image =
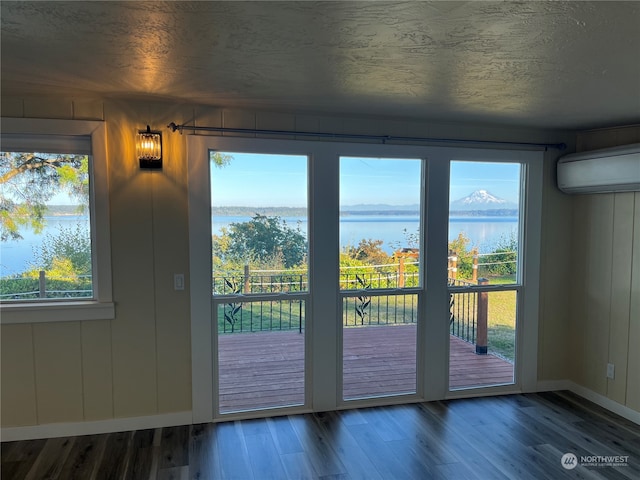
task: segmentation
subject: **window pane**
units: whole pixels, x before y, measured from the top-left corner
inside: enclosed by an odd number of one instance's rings
[[[307,156],[211,152],[212,237],[213,255],[213,295],[224,294],[278,293],[307,291],[307,256]]]
[[[491,284],[503,284],[516,283],[518,279],[517,271],[518,265],[520,212],[521,184],[521,163],[452,161],[450,175],[449,253],[449,283],[459,285],[476,284],[480,278],[486,278]]]
[[[453,293],[450,297],[450,389],[466,388],[502,384],[514,383],[515,346],[517,291],[493,292],[470,292]]]
[[[413,287],[420,285],[420,274],[419,263],[421,195],[421,173],[422,161],[418,159],[396,159],[340,157],[340,290],[400,288]]]
[[[301,300],[271,300],[267,301],[241,302],[231,302],[220,305],[218,313],[218,332],[223,333],[245,333],[269,331],[296,331],[300,334],[304,329],[305,312],[303,307],[305,302]]]
[[[283,301],[253,302],[242,302],[223,304],[217,306],[218,332],[219,409],[221,413],[304,404],[305,389],[304,384],[304,317],[305,301]]]
[[[307,160],[306,156],[210,152],[211,165],[213,289],[218,336],[218,396],[220,413],[225,413],[305,404],[305,335],[306,301],[299,295],[294,299],[274,298],[282,294],[308,292],[307,189]],[[255,295],[273,295],[273,300],[256,299]],[[221,295],[243,295],[241,300],[237,298],[220,298]]]
[[[20,301],[32,299],[93,298],[92,257],[89,194],[89,157],[84,155],[20,152],[1,152],[0,157],[0,196],[2,255],[0,266],[0,299],[4,301]]]
[[[369,397],[415,393],[417,373],[416,361],[417,349],[417,295],[371,296],[360,295],[356,297],[348,297],[343,299],[343,396],[345,400]]]

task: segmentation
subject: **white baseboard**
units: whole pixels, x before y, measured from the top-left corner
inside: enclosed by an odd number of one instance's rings
[[[47,424],[30,426],[10,427],[0,428],[0,438],[1,442],[85,435],[98,434],[185,425],[192,424],[192,411],[185,411],[172,413],[148,416],[111,419],[94,421]],[[537,392],[568,390],[606,409],[640,425],[640,413],[608,398],[573,382],[567,380],[539,381],[537,387]],[[496,391],[489,394],[496,394]],[[476,391],[474,396],[478,396]]]
[[[640,425],[640,412],[612,400],[587,388],[568,380],[559,380],[557,381],[546,381],[538,382],[538,392],[549,391],[568,390],[600,406],[637,424]]]
[[[537,392],[553,391],[566,390],[571,390],[571,383],[567,380],[553,380],[551,381],[538,381],[537,386]]]
[[[172,413],[148,416],[110,419],[105,420],[37,425],[31,426],[10,427],[0,428],[0,438],[2,442],[22,440],[88,435],[166,427],[192,424],[192,411]]]

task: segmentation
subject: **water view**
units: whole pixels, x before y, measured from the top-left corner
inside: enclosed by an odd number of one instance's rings
[[[418,232],[419,216],[371,215],[350,215],[340,217],[340,246],[355,245],[362,239],[379,239],[384,241],[382,248],[386,253],[390,254],[399,247],[407,246],[404,230],[410,235]],[[20,273],[28,268],[28,263],[32,260],[34,250],[39,248],[45,235],[56,235],[61,228],[75,228],[78,224],[87,225],[88,217],[78,216],[56,216],[47,218],[47,224],[42,234],[35,234],[32,230],[24,229],[21,233],[24,239],[7,241],[0,244],[0,277]],[[454,240],[460,231],[471,239],[470,246],[478,246],[480,253],[490,252],[501,239],[507,238],[513,233],[517,233],[517,217],[451,217],[449,225],[449,241]],[[231,224],[249,221],[251,216],[215,216],[213,220],[213,234],[219,234],[222,228]],[[282,217],[292,229],[299,225],[302,233],[306,235],[307,229],[306,217]]]

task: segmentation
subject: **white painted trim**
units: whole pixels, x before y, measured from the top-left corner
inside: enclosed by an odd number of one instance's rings
[[[2,324],[19,324],[44,323],[60,321],[76,321],[99,320],[107,320],[115,318],[115,308],[113,302],[102,303],[89,300],[90,301],[77,301],[71,302],[67,301],[57,302],[52,301],[39,303],[35,302],[31,304],[2,304],[1,313]]]
[[[90,197],[93,284],[94,298],[69,302],[6,302],[0,305],[2,312],[0,319],[1,324],[110,319],[115,318],[115,308],[112,299],[112,285],[108,169],[108,162],[105,121],[60,120],[2,117],[2,132],[7,133],[45,135],[74,135],[91,136],[92,152],[92,160],[90,164]]]
[[[537,392],[550,391],[569,390],[575,394],[600,406],[609,411],[621,416],[626,419],[640,425],[640,412],[639,412],[617,402],[569,380],[558,380],[554,381],[544,381],[538,382]]]
[[[569,390],[578,395],[598,405],[631,421],[639,425],[640,425],[640,412],[634,410],[626,406],[612,400],[604,396],[584,387],[573,382],[569,382]]]
[[[524,216],[521,220],[521,238],[523,242],[525,256],[519,259],[522,273],[522,284],[524,288],[518,291],[518,307],[523,309],[517,313],[516,372],[516,384],[520,386],[523,392],[530,392],[535,391],[537,384],[538,371],[540,282],[542,207],[543,177],[543,152],[537,152],[538,157],[531,161],[526,163],[525,170],[526,178],[523,178],[524,204]]]
[[[216,341],[215,328],[212,324],[211,273],[212,269],[211,258],[211,236],[210,223],[202,220],[210,217],[208,137],[196,136],[188,136],[187,141],[189,241],[190,263],[190,286],[192,381],[192,406],[194,423],[213,421],[215,405],[214,391],[217,390],[214,380],[214,369],[213,354],[218,348],[211,343]]]
[[[483,387],[471,387],[463,389],[459,389],[450,391],[445,398],[445,400],[466,399],[470,399],[484,397],[489,397],[507,395],[522,394],[523,392],[513,384],[508,385],[502,385]]]
[[[568,380],[551,380],[549,381],[538,381],[537,383],[536,392],[554,391],[567,390],[571,390],[571,382]]]
[[[447,288],[448,223],[449,219],[450,156],[447,152],[437,151],[427,158],[426,173],[425,198],[423,204],[423,220],[424,229],[421,259],[425,291],[420,300],[426,305],[420,305],[425,315],[425,319],[419,327],[419,340],[422,345],[422,363],[419,369],[421,373],[420,385],[423,398],[428,401],[439,400],[446,397],[449,384],[449,323],[445,321],[436,321],[432,319],[449,317],[449,304]]]
[[[191,286],[192,390],[193,419],[195,423],[216,420],[222,416],[217,414],[216,335],[211,320],[212,305],[210,283],[210,231],[208,223],[201,220],[209,217],[210,200],[207,150],[234,151],[309,155],[311,168],[309,238],[312,254],[310,267],[311,301],[311,315],[306,345],[311,347],[307,353],[307,400],[314,411],[333,410],[344,406],[341,397],[341,314],[339,306],[341,297],[337,287],[338,253],[337,249],[338,157],[343,156],[369,156],[383,158],[419,158],[427,160],[426,234],[423,238],[429,269],[425,269],[423,308],[426,320],[418,334],[422,349],[418,392],[421,399],[432,400],[464,395],[479,396],[488,393],[512,393],[521,389],[535,390],[537,374],[537,320],[539,251],[533,253],[525,265],[525,274],[529,272],[522,287],[507,287],[519,291],[532,289],[522,301],[525,308],[521,318],[525,326],[519,340],[519,354],[515,385],[448,392],[448,332],[445,323],[432,320],[447,313],[446,261],[447,243],[446,229],[448,214],[448,170],[450,160],[501,162],[526,164],[534,185],[528,185],[530,203],[536,210],[531,215],[535,220],[532,231],[538,230],[541,198],[541,186],[542,152],[498,149],[370,144],[246,138],[194,135],[187,140]],[[539,232],[535,235],[525,232],[527,255],[539,249]],[[253,418],[257,412],[247,412],[246,416],[239,413],[237,418]],[[390,401],[384,397],[371,402],[382,404]]]
[[[0,438],[2,442],[48,438],[100,434],[176,426],[192,424],[192,411],[185,411],[149,416],[121,418],[103,420],[79,422],[47,424],[30,426],[12,427],[0,428]]]

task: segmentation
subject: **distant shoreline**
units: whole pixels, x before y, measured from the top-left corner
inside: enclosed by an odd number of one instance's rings
[[[212,215],[217,216],[237,216],[252,217],[257,214],[268,216],[291,217],[303,217],[307,215],[307,208],[283,207],[238,207],[231,206],[227,207],[212,207]],[[393,209],[390,205],[390,208],[368,210],[363,208],[355,210],[340,210],[340,216],[420,216],[419,210]],[[518,217],[518,210],[510,209],[495,209],[493,210],[483,210],[453,211],[449,212],[451,217]]]
[[[65,216],[86,216],[86,212],[81,211],[85,208],[81,205],[48,205],[45,212],[44,216],[54,217]]]
[[[307,217],[307,209],[300,207],[255,207],[233,206],[225,206],[223,207],[213,207],[211,211],[213,216],[236,217],[252,217],[256,215],[287,217]],[[419,216],[420,212],[416,209],[403,209],[402,207],[395,209],[391,206],[367,209],[366,206],[358,206],[358,209],[346,209],[340,211],[340,216]],[[492,210],[462,210],[450,211],[450,217],[518,217],[518,210],[510,209],[494,209]],[[79,205],[49,205],[44,216],[84,216],[78,211]]]

